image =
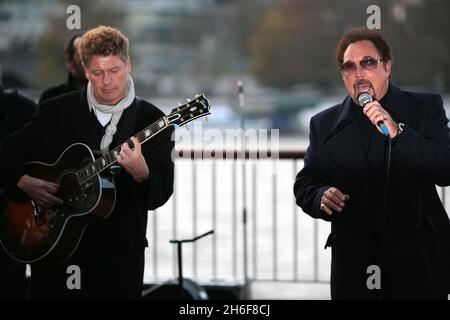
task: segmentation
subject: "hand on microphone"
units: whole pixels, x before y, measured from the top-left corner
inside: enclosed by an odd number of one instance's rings
[[[389,132],[389,135],[391,139],[395,138],[397,134],[397,128],[396,124],[392,119],[387,111],[382,107],[378,101],[368,102],[364,107],[363,110],[364,113],[376,127],[380,133],[383,133],[379,125],[380,122],[384,123],[387,128]]]

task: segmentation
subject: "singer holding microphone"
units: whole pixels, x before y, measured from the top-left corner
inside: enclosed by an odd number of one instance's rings
[[[446,299],[450,292],[450,221],[436,190],[436,186],[450,186],[450,134],[441,96],[437,94],[405,92],[390,81],[393,62],[390,47],[384,35],[379,31],[360,28],[348,31],[337,44],[336,55],[338,66],[348,94],[342,102],[313,116],[310,123],[310,143],[305,157],[303,169],[298,173],[294,186],[295,201],[309,216],[331,222],[331,232],[325,245],[332,249],[331,276],[331,299]]]

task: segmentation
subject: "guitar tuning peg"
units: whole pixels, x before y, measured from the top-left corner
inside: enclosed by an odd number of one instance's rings
[[[182,106],[182,104],[180,103],[176,103],[179,105],[177,106]]]
[[[197,93],[194,97],[196,98],[200,97],[199,93],[198,95]]]
[[[208,116],[205,116],[205,119],[208,123]]]

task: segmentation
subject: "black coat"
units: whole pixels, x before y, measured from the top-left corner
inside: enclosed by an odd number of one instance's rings
[[[141,146],[150,172],[147,183],[137,183],[124,169],[114,177],[117,192],[114,209],[106,220],[87,226],[76,251],[72,257],[60,267],[50,271],[32,269],[33,297],[80,298],[138,298],[141,294],[144,266],[144,249],[147,245],[146,232],[148,211],[158,208],[168,200],[173,191],[173,176],[174,166],[170,155],[174,145],[171,139],[172,128],[168,128]],[[20,132],[6,141],[4,147],[0,152],[2,159],[1,172],[10,189],[14,189],[18,180],[24,173],[23,164],[29,161],[39,161],[47,163],[54,163],[62,152],[73,143],[82,142],[94,150],[98,150],[105,129],[98,121],[93,111],[89,111],[86,95],[86,89],[48,100],[41,105],[37,114]],[[141,100],[135,123],[131,128],[130,117],[133,108],[138,107],[136,98],[132,105],[125,109],[119,122],[110,148],[117,146],[131,136],[162,117],[163,113],[150,103]],[[68,265],[78,265],[82,273],[82,290],[67,290],[66,281],[68,277],[66,270]]]
[[[8,136],[18,130],[30,120],[32,116],[36,111],[37,107],[33,101],[17,92],[17,90],[4,90],[4,88],[0,86],[0,142]]]
[[[8,136],[17,131],[30,120],[36,109],[36,104],[31,100],[17,92],[17,90],[5,90],[0,85],[0,144]],[[26,290],[25,265],[12,260],[0,245],[0,300],[7,299],[21,299],[26,297]],[[3,182],[0,177],[0,190],[2,187]]]
[[[446,298],[450,290],[450,222],[436,190],[436,185],[445,186],[450,185],[450,136],[441,96],[434,94],[404,92],[390,83],[386,97],[381,102],[397,123],[406,123],[403,132],[392,141],[391,165],[386,214],[386,222],[382,223],[382,210],[384,178],[383,170],[386,145],[385,139],[373,126],[362,142],[361,130],[353,110],[356,106],[349,96],[340,104],[327,109],[312,117],[310,125],[310,142],[304,162],[304,168],[297,174],[294,189],[297,204],[310,216],[330,221],[332,232],[327,242],[332,248],[331,277],[331,294],[333,299],[352,298],[371,299],[380,293],[383,298]],[[351,197],[341,213],[334,213],[331,217],[320,210],[320,201],[323,194],[330,187],[335,187]],[[368,290],[366,281],[373,272],[367,272],[368,266],[381,263],[382,290]],[[381,260],[379,240],[383,238],[385,242]]]

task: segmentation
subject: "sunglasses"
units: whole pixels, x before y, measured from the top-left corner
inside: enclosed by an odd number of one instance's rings
[[[358,62],[360,66],[362,69],[372,71],[376,69],[378,64],[382,62],[383,60],[370,57],[366,57]],[[351,61],[344,62],[339,68],[344,74],[348,75],[353,73],[357,70],[357,66],[355,62]]]

